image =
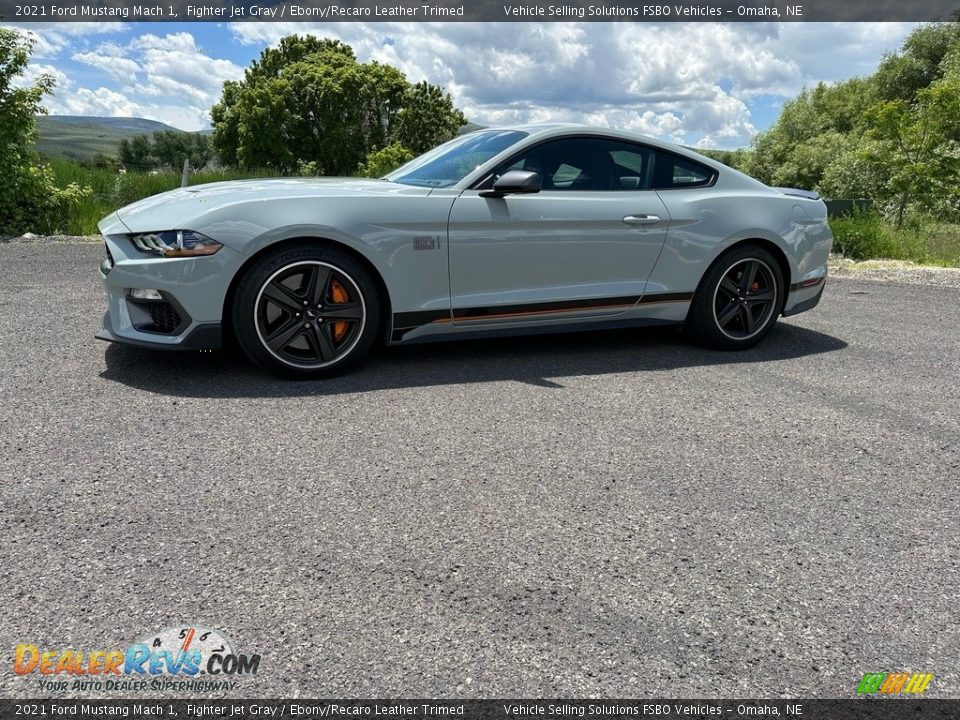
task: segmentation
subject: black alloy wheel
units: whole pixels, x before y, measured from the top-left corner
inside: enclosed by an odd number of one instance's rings
[[[749,243],[734,247],[719,257],[704,274],[692,300],[686,323],[687,332],[702,344],[716,349],[735,350],[751,347],[761,340],[772,330],[783,307],[785,298],[785,283],[780,265],[768,248]]]
[[[241,347],[260,366],[277,373],[300,378],[319,377],[334,374],[362,358],[372,345],[379,322],[379,310],[376,290],[366,270],[349,255],[335,248],[320,246],[282,249],[269,253],[248,272],[241,281],[234,306],[234,325]]]
[[[722,333],[735,340],[744,340],[763,330],[776,306],[777,296],[777,284],[770,266],[760,259],[746,258],[731,265],[716,287],[714,294],[713,310],[715,322]]]

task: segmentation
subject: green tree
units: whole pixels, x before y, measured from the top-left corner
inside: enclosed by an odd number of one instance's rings
[[[142,171],[153,169],[157,167],[159,163],[157,159],[153,154],[153,149],[149,137],[143,134],[135,136],[131,139],[123,138],[118,145],[118,155],[124,166],[131,170]]]
[[[191,168],[196,170],[205,167],[212,158],[212,151],[208,136],[198,133],[190,133],[166,130],[154,133],[152,142],[151,155],[155,157],[161,166],[177,169],[181,168],[185,159],[189,159]]]
[[[811,89],[804,89],[798,97],[786,103],[775,124],[768,131],[757,134],[753,142],[753,152],[744,159],[744,171],[771,185],[815,188],[820,184],[827,167],[844,148],[850,135],[863,134],[863,107],[871,102],[874,94],[870,80],[855,78],[829,87],[822,83]]]
[[[918,90],[913,104],[903,99],[882,101],[871,107],[866,113],[870,127],[860,156],[886,177],[894,201],[892,209],[896,227],[901,227],[908,208],[912,203],[923,210],[956,215],[960,206],[960,145],[955,138],[960,137],[960,44],[946,59],[943,75],[928,87]]]
[[[879,99],[914,101],[921,90],[928,87],[944,75],[943,60],[960,42],[960,22],[931,24],[919,27],[910,34],[904,42],[900,53],[889,53],[885,55],[872,79]]]
[[[397,115],[396,129],[394,135],[394,140],[415,153],[420,154],[443,142],[456,136],[460,128],[466,124],[467,120],[463,113],[454,107],[451,96],[438,87],[422,81],[407,89],[404,95],[402,108]]]
[[[369,153],[399,142],[415,150],[453,137],[465,118],[441,90],[425,83],[412,86],[398,69],[379,63],[358,63],[351,48],[338,41],[293,35],[283,39],[276,48],[268,48],[247,70],[242,81],[225,83],[222,98],[210,112],[214,125],[213,146],[222,163],[246,168],[269,167],[289,174],[301,168],[324,175],[352,174]],[[416,148],[406,144],[415,141]]]
[[[825,196],[831,198],[863,198],[879,200],[890,196],[889,179],[881,167],[865,158],[863,152],[865,143],[863,139],[850,138],[847,145],[826,167],[818,189]]]
[[[211,117],[214,128],[212,139],[212,144],[221,163],[227,166],[238,166],[239,126],[240,117],[237,111],[242,85],[235,81],[224,81],[221,99],[211,110]]]
[[[27,66],[32,49],[32,41],[10,29],[0,27],[0,165],[3,169],[3,180],[0,184],[0,234],[15,234],[28,231],[51,232],[62,226],[63,212],[78,196],[88,191],[72,185],[62,191],[56,187],[49,167],[40,163],[34,147],[36,136],[35,115],[46,113],[41,103],[44,96],[54,88],[54,79],[48,75],[42,75],[31,84],[24,84],[22,77]]]
[[[287,66],[306,59],[311,56],[328,53],[342,56],[345,61],[355,62],[356,58],[352,47],[338,40],[311,36],[290,35],[281,39],[275,48],[269,48],[263,51],[259,59],[252,62],[250,68],[245,71],[245,82],[249,83],[253,80],[264,78],[275,78],[280,76]]]
[[[368,154],[365,160],[357,168],[356,174],[361,177],[368,177],[379,178],[391,172],[415,157],[415,153],[399,144],[393,144]]]

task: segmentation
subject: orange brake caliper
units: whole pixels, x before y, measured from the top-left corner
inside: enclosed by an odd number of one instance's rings
[[[338,280],[334,279],[331,283],[331,298],[333,304],[346,304],[349,300],[349,296],[345,288]],[[345,321],[339,321],[332,324],[332,335],[335,342],[339,342],[345,335],[349,324]]]

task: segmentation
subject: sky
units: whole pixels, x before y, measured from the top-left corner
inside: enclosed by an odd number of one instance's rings
[[[580,122],[632,130],[697,147],[736,148],[748,145],[753,135],[771,125],[784,101],[796,95],[802,87],[872,73],[885,52],[897,50],[915,23],[666,23],[283,23],[49,23],[17,28],[33,34],[36,44],[28,75],[51,73],[57,80],[57,92],[45,102],[50,114],[133,116],[158,120],[187,131],[210,127],[209,109],[219,98],[223,81],[241,79],[244,68],[266,48],[292,32],[337,38],[352,45],[360,61],[378,60],[399,67],[412,83],[423,80],[443,86],[471,121],[483,125],[546,121]]]

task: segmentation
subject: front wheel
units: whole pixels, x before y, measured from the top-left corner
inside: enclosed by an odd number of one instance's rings
[[[265,370],[289,377],[303,379],[329,376],[346,370],[364,358],[373,344],[379,323],[379,305],[375,287],[367,271],[349,255],[335,248],[318,246],[283,247],[269,252],[256,262],[241,280],[233,307],[233,324],[239,344],[250,358]]]
[[[784,300],[784,279],[778,263],[771,253],[762,247],[751,245],[733,249],[718,259],[704,275],[692,301],[687,323],[688,332],[699,342],[713,348],[729,350],[743,349],[753,346],[766,336],[775,324]]]

